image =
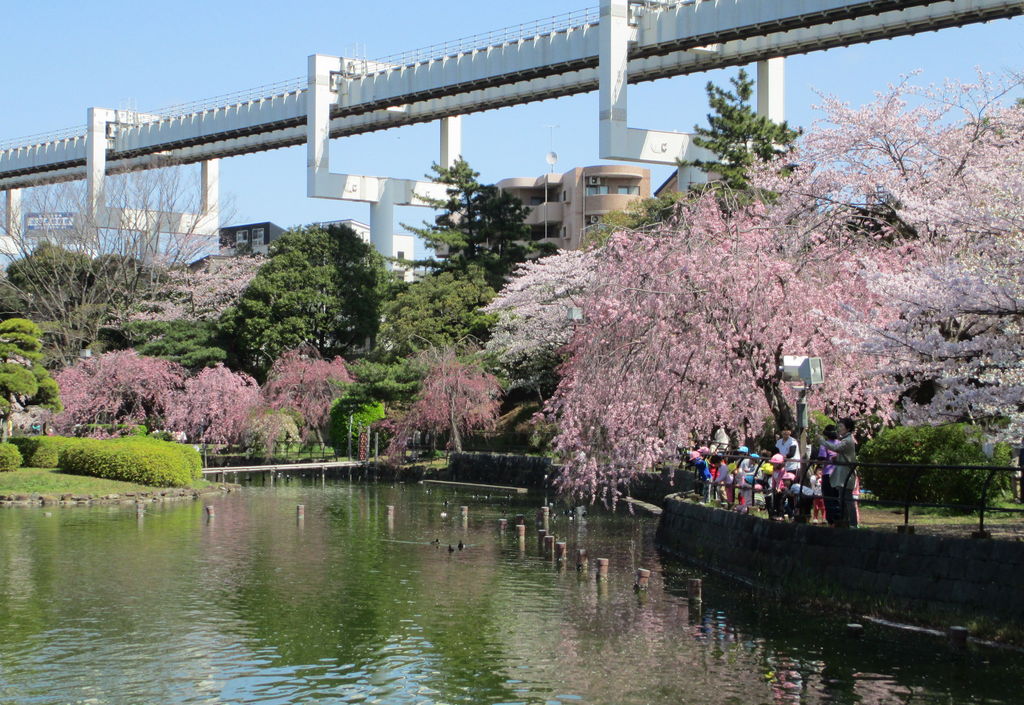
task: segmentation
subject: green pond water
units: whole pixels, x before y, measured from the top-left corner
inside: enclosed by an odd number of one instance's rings
[[[590,571],[562,570],[541,555],[532,518],[543,497],[509,498],[402,485],[308,484],[294,481],[271,488],[251,488],[210,500],[216,516],[208,521],[201,502],[150,506],[141,520],[131,505],[57,509],[9,508],[0,509],[0,701],[3,705],[77,703],[528,703],[689,704],[826,703],[1024,703],[1024,657],[1018,653],[974,648],[954,653],[941,640],[869,626],[860,641],[845,637],[845,617],[813,612],[792,601],[758,595],[735,583],[705,577],[703,605],[687,604],[686,581],[701,574],[658,553],[652,542],[655,519],[594,511],[580,521],[558,511],[552,518],[552,532],[591,555]],[[529,534],[521,546],[514,527],[498,532],[498,518],[527,514]],[[606,583],[594,580],[594,557],[609,557],[612,573]],[[633,592],[635,569],[654,570],[648,592]],[[460,521],[460,505],[469,506],[468,523]],[[295,518],[299,503],[305,505],[305,520]],[[386,505],[396,506],[393,522],[387,519]]]

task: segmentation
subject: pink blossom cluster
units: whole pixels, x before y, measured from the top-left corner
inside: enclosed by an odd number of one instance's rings
[[[319,433],[326,424],[331,404],[342,392],[342,385],[353,381],[340,357],[327,362],[306,351],[289,351],[276,362],[263,390],[250,375],[232,371],[220,364],[190,377],[180,365],[162,359],[140,356],[133,349],[102,354],[79,362],[56,375],[65,409],[54,418],[55,426],[64,433],[77,433],[82,426],[94,425],[131,426],[156,419],[162,421],[167,430],[182,432],[193,442],[221,444],[240,443],[251,421],[267,409],[293,409],[302,414],[310,433]],[[91,429],[91,435],[106,435],[103,429]]]
[[[768,418],[791,425],[794,391],[780,379],[782,355],[813,355],[823,358],[829,382],[815,391],[816,404],[845,415],[886,407],[892,397],[867,374],[875,362],[841,340],[847,307],[868,310],[872,297],[865,297],[857,263],[809,231],[774,220],[775,213],[762,204],[723,209],[717,197],[709,194],[685,206],[676,228],[640,233],[619,233],[600,251],[593,289],[584,307],[584,319],[569,345],[569,359],[561,368],[562,379],[548,410],[560,428],[554,443],[566,466],[560,477],[561,490],[583,498],[614,497],[637,473],[650,469],[721,425],[748,435],[758,432]]]
[[[463,434],[492,427],[499,414],[501,389],[498,379],[470,361],[460,360],[454,348],[430,348],[420,355],[420,361],[427,370],[419,395],[406,414],[397,421],[394,435],[388,450],[389,457],[400,457],[415,431],[426,431],[448,434],[450,448],[461,451],[461,438]]]
[[[167,271],[163,280],[157,283],[146,299],[140,302],[129,316],[129,320],[154,321],[172,321],[176,320],[203,321],[215,320],[228,308],[235,303],[255,276],[264,259],[258,256],[232,257],[225,261],[216,260],[214,264],[195,271],[187,267],[179,267]]]

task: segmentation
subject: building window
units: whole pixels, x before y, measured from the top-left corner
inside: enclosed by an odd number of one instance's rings
[[[530,196],[530,205],[533,206],[541,205],[544,201],[543,196]]]
[[[255,245],[260,245],[265,244],[264,237],[265,228],[254,228],[252,231],[252,243]]]
[[[248,242],[249,236],[248,230],[237,230],[236,233],[236,242]]]
[[[629,186],[617,186],[617,193],[620,195],[639,195],[639,187],[635,185]]]
[[[587,186],[585,193],[588,196],[607,195],[609,192],[609,187],[605,185],[599,186]]]
[[[405,255],[404,251],[397,251],[397,259],[403,260],[405,259]]]

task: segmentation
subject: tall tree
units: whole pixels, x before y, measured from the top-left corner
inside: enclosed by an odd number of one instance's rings
[[[39,362],[42,357],[41,330],[29,320],[15,318],[0,322],[0,419],[2,440],[6,441],[10,434],[11,416],[19,407],[23,408],[31,404],[39,405],[54,411],[60,411],[62,407],[57,384]]]
[[[593,251],[566,251],[561,253],[522,264],[496,298],[484,310],[499,315],[485,348],[508,379],[510,389],[526,389],[545,399],[553,392],[557,382],[556,368],[563,360],[562,350],[569,341],[577,323],[570,315],[583,304],[593,286],[598,257]]]
[[[444,211],[435,218],[434,224],[415,230],[429,246],[445,253],[441,261],[433,260],[428,263],[441,271],[464,272],[473,265],[482,268],[490,285],[499,288],[516,263],[524,261],[529,254],[539,250],[530,240],[530,228],[523,224],[529,211],[520,200],[492,185],[485,185],[478,182],[479,173],[473,170],[466,161],[460,159],[451,167],[432,166],[434,181],[447,186],[447,199],[429,200],[428,205]]]
[[[859,281],[856,263],[844,260],[844,253],[794,223],[777,223],[762,204],[721,206],[722,193],[708,193],[684,210],[677,226],[647,233],[622,233],[613,237],[601,252],[591,293],[583,307],[584,319],[572,336],[559,387],[548,408],[560,428],[555,445],[566,465],[559,482],[565,492],[591,498],[620,492],[636,474],[674,456],[676,448],[710,436],[716,425],[738,430],[744,435],[758,434],[767,421],[791,426],[795,394],[778,371],[784,354],[821,356],[829,377],[815,392],[815,402],[844,415],[888,410],[891,397],[864,374],[874,363],[842,342],[844,310],[847,306],[867,308],[877,304],[869,296],[846,297],[832,285],[837,276],[852,285]]]
[[[1019,440],[1024,433],[1024,388],[1020,359],[1024,283],[1021,279],[1024,223],[1024,105],[1009,98],[1021,85],[1023,77],[998,78],[980,72],[977,80],[918,89],[908,79],[881,92],[868,104],[854,108],[830,96],[822,97],[823,116],[788,159],[801,166],[785,174],[770,168],[754,170],[754,183],[777,194],[776,207],[785,219],[813,217],[823,236],[843,246],[850,259],[861,259],[867,291],[895,308],[896,316],[852,315],[850,337],[878,360],[876,371],[905,393],[898,407],[903,419],[913,423],[961,421],[983,424],[991,434]]]
[[[750,103],[754,82],[742,68],[737,77],[730,79],[732,90],[724,89],[709,82],[706,87],[711,112],[707,115],[708,127],[695,126],[694,144],[709,150],[719,157],[716,161],[693,160],[680,162],[682,166],[692,166],[718,175],[729,188],[739,191],[748,188],[747,171],[756,162],[769,162],[788,151],[800,133],[790,128],[786,122],[777,123],[757,113]]]
[[[460,360],[453,347],[431,349],[421,353],[420,360],[427,370],[418,398],[398,423],[397,431],[389,449],[389,455],[400,455],[414,431],[429,431],[448,434],[450,448],[458,452],[462,451],[462,437],[466,433],[492,426],[499,415],[501,387],[496,377],[487,373],[476,363],[470,360]]]
[[[461,272],[440,272],[429,275],[410,285],[383,307],[383,319],[378,340],[378,356],[389,361],[412,355],[429,347],[451,345],[468,338],[484,341],[495,316],[481,310],[495,295],[482,269],[474,265]]]
[[[321,356],[330,358],[360,349],[376,336],[380,316],[379,307],[389,281],[382,257],[349,227],[333,226],[311,226],[290,231],[271,245],[269,260],[262,266],[235,306],[227,310],[222,318],[225,330],[235,339],[241,366],[260,378],[283,352],[305,345],[314,347]]]

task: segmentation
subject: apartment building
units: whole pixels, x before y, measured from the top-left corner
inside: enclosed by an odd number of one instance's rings
[[[587,229],[598,224],[604,214],[625,208],[630,202],[651,197],[651,176],[648,168],[622,165],[601,165],[576,168],[561,174],[550,173],[536,178],[518,177],[503,179],[496,184],[501,190],[517,197],[531,210],[525,222],[531,229],[531,236],[534,241],[551,243],[562,249],[575,249],[579,247]]]

